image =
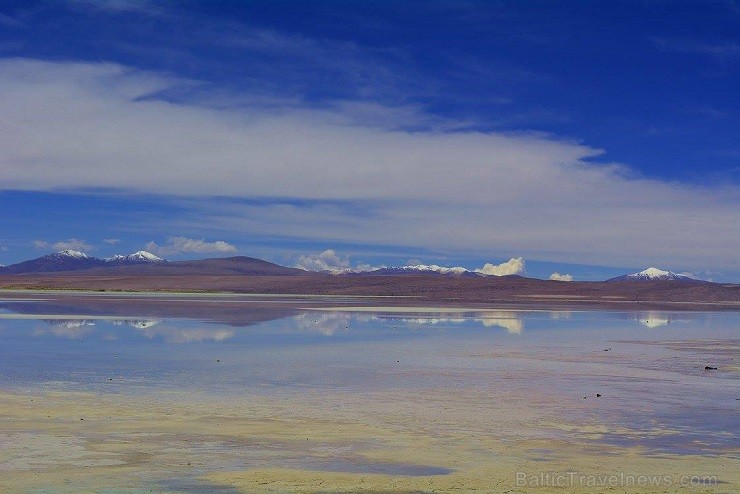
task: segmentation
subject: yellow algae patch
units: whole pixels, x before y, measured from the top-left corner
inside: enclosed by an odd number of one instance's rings
[[[615,456],[604,456],[595,452],[577,452],[566,446],[561,459],[545,463],[530,460],[490,461],[485,465],[445,475],[423,476],[401,476],[360,473],[326,472],[282,468],[219,472],[204,475],[203,479],[217,485],[227,486],[245,493],[271,492],[294,493],[337,493],[344,492],[377,493],[434,493],[457,492],[489,493],[494,492],[523,493],[600,493],[661,494],[678,492],[699,493],[736,492],[740,482],[738,474],[739,460],[718,461],[709,458],[697,457],[646,457],[631,449]]]
[[[338,493],[347,492],[370,493],[386,492],[405,493],[462,491],[469,492],[489,492],[496,487],[507,484],[503,474],[499,479],[491,472],[480,472],[434,476],[399,476],[357,473],[323,472],[283,469],[267,469],[241,472],[218,472],[203,477],[215,484],[233,487],[243,492],[271,492]]]
[[[523,407],[511,407],[516,397],[502,394],[493,407],[485,395],[461,388],[445,393],[430,391],[423,396],[396,391],[353,396],[332,393],[225,397],[173,392],[147,395],[75,393],[0,393],[0,492],[148,492],[206,491],[218,485],[242,492],[562,492],[692,493],[740,491],[740,459],[731,454],[714,457],[667,455],[646,457],[639,448],[600,444],[592,439],[606,433],[633,434],[633,430],[600,424],[577,424],[548,419]],[[610,490],[577,484],[565,488],[516,484],[520,475],[530,480],[548,472],[588,475],[662,475],[677,481],[683,475],[712,476],[722,484],[649,489],[622,485]]]

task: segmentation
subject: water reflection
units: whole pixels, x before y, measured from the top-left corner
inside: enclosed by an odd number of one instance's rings
[[[705,321],[711,320],[713,314],[709,313],[683,312],[651,311],[638,312],[635,319],[639,324],[651,330],[679,323],[682,324],[696,324]]]
[[[160,320],[144,319],[115,319],[111,321],[113,325],[126,325],[132,327],[136,329],[147,329],[159,324],[163,321]]]
[[[325,336],[332,336],[337,332],[349,330],[350,322],[352,318],[349,313],[333,312],[322,312],[310,311],[294,316],[293,320],[299,329],[308,331],[317,332]]]
[[[636,320],[642,325],[649,329],[653,329],[661,327],[666,326],[672,322],[668,314],[660,312],[651,311],[640,314]]]
[[[165,342],[174,344],[197,343],[201,343],[205,341],[215,341],[219,342],[227,340],[235,336],[235,330],[231,329],[207,328],[182,328],[166,326],[160,326],[156,328],[150,327],[137,327],[148,339],[162,338]]]
[[[153,301],[74,299],[0,303],[7,312],[0,314],[0,380],[6,389],[12,386],[122,394],[179,390],[230,396],[271,393],[306,395],[397,393],[392,403],[404,403],[409,395],[419,400],[432,395],[455,402],[448,407],[422,406],[430,411],[459,410],[472,393],[471,421],[480,421],[478,407],[508,406],[535,407],[560,406],[584,420],[605,420],[646,431],[687,429],[712,440],[712,450],[727,446],[724,434],[734,428],[728,418],[736,404],[738,385],[732,351],[719,352],[737,340],[738,313],[610,312],[391,307],[357,309],[355,305],[329,310],[308,307],[307,301],[243,299],[227,301]],[[666,441],[659,438],[650,447],[665,447]],[[718,371],[703,371],[705,365],[718,366]]]
[[[45,330],[40,328],[35,330],[35,335],[39,336],[49,334],[58,337],[73,339],[77,339],[93,332],[93,328],[95,325],[95,321],[84,319],[72,319],[68,320],[58,319],[42,319],[44,323],[53,328]]]
[[[502,312],[490,313],[466,314],[465,317],[426,317],[396,318],[399,322],[415,326],[442,325],[460,325],[471,322],[479,324],[486,328],[499,327],[504,329],[511,334],[521,334],[524,328],[523,320],[514,312]]]

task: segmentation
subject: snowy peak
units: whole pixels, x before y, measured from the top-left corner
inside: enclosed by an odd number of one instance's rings
[[[416,265],[409,265],[393,267],[384,267],[372,269],[352,270],[348,271],[342,274],[386,275],[437,275],[459,277],[470,277],[485,276],[484,274],[461,267],[446,267],[433,264],[431,265],[418,264]]]
[[[123,255],[114,255],[103,260],[107,263],[117,265],[139,264],[158,263],[162,263],[167,261],[147,251],[142,250],[125,256]]]
[[[165,260],[147,251],[141,250],[129,255],[124,258],[130,262],[139,262],[156,263],[163,262]]]
[[[409,265],[394,269],[403,270],[409,272],[436,273],[446,275],[463,275],[470,272],[469,270],[463,267],[445,267],[433,264],[431,265],[426,265],[421,264],[417,265]]]
[[[664,270],[654,267],[650,267],[640,272],[625,275],[607,280],[608,281],[687,281],[700,281],[687,275]]]
[[[630,279],[647,280],[693,280],[689,276],[659,269],[660,268],[650,267],[645,270],[627,275]]]
[[[662,270],[654,267],[650,267],[642,271],[628,275],[628,276],[633,277],[645,278],[654,279],[664,279],[669,278],[673,276],[678,276],[671,272]]]

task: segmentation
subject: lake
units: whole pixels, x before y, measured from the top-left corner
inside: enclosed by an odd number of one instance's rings
[[[184,492],[502,492],[608,492],[610,483],[619,492],[663,492],[681,487],[681,492],[740,492],[740,373],[740,312],[710,312],[535,310],[487,307],[414,307],[403,299],[257,296],[159,295],[0,292],[0,488],[1,492]]]

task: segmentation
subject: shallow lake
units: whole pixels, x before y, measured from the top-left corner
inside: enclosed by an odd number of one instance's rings
[[[686,488],[732,493],[738,485],[740,312],[709,312],[533,310],[406,306],[404,302],[347,298],[275,297],[27,295],[0,295],[0,487],[9,492],[252,492],[261,490],[327,492],[361,489],[407,492],[492,489],[494,484],[527,493],[528,487],[516,484],[516,474],[548,471],[671,475],[674,483],[683,471],[706,479]]]

